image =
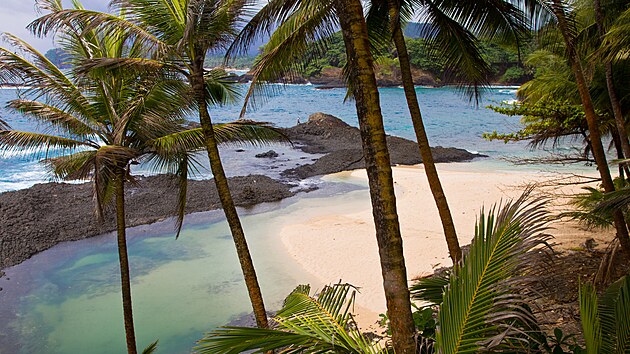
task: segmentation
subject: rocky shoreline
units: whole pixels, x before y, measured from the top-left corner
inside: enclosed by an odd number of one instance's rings
[[[0,193],[0,270],[20,263],[37,253],[45,250],[61,242],[77,240],[102,234],[116,230],[112,212],[107,213],[105,220],[101,223],[96,222],[93,210],[92,184],[44,183],[22,190]],[[283,171],[284,181],[278,181],[266,176],[256,175],[228,178],[236,206],[250,206],[258,203],[278,201],[296,194],[292,189],[296,183],[305,178],[364,167],[359,130],[330,115],[317,113],[312,115],[307,122],[284,130],[296,147],[307,153],[326,154],[314,162]],[[126,197],[127,227],[153,223],[174,216],[176,211],[177,189],[173,176],[159,175],[140,178],[137,185],[128,187]],[[196,181],[189,181],[186,213],[198,212],[219,209],[221,204],[212,180]],[[421,162],[416,142],[388,135],[388,143],[392,164],[414,165]],[[436,162],[460,162],[483,156],[462,149],[435,147],[433,151]],[[274,154],[268,154],[260,158],[275,159]]]

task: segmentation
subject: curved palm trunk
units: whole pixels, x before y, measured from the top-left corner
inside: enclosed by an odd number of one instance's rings
[[[447,200],[442,187],[432,154],[423,122],[419,105],[415,90],[408,53],[399,20],[393,21],[399,17],[399,11],[398,6],[394,0],[388,0],[390,18],[393,28],[393,38],[398,55],[401,72],[403,86],[421,156],[428,182],[440,216],[446,241],[448,246],[450,256],[454,264],[460,260],[462,255],[454,224]]]
[[[605,70],[605,75],[607,88],[611,105],[623,152],[626,158],[630,158],[630,145],[625,127],[625,123],[619,100],[615,88],[613,77],[612,63],[609,61],[604,62]],[[605,35],[604,18],[601,7],[600,0],[594,0],[594,5],[596,22],[599,34],[601,39]]]
[[[127,350],[128,354],[137,354],[135,334],[133,319],[129,264],[126,239],[126,231],[124,185],[125,172],[123,168],[118,175],[116,183],[116,211],[117,233],[117,238],[121,279],[123,309],[124,325],[126,337]]]
[[[261,328],[268,328],[268,322],[262,294],[242,226],[231,195],[227,179],[221,161],[210,115],[207,107],[205,86],[204,82],[203,55],[198,55],[194,65],[195,72],[192,73],[192,86],[199,109],[200,122],[202,127],[211,169],[222,206],[236,247],[237,253],[256,320],[257,326]]]
[[[400,228],[397,213],[392,174],[380,107],[379,97],[373,67],[373,60],[367,35],[367,29],[360,0],[335,0],[334,4],[340,23],[346,48],[351,80],[359,123],[366,167],[369,183],[385,294],[395,352],[399,354],[415,354],[414,330]]]
[[[577,52],[572,38],[569,31],[569,26],[565,17],[563,5],[560,0],[553,0],[553,11],[558,21],[558,25],[564,39],[567,49],[568,58],[575,77],[585,114],[588,126],[593,155],[595,159],[605,192],[613,192],[615,189],[607,163],[604,149],[602,143],[598,118],[595,112],[591,97]],[[625,220],[621,211],[617,210],[613,215],[616,232],[622,248],[627,257],[630,257],[630,240]]]

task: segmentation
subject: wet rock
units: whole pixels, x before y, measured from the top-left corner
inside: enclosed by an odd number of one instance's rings
[[[36,185],[27,189],[0,194],[0,269],[22,262],[37,253],[45,250],[61,242],[81,239],[101,234],[115,230],[113,210],[106,210],[105,220],[101,223],[96,222],[93,203],[92,185],[88,183],[80,184],[48,183]],[[126,203],[128,227],[158,222],[176,214],[177,206],[177,181],[173,176],[161,175],[138,179],[138,186],[129,187],[126,192]],[[228,178],[234,200],[237,206],[249,206],[255,204],[280,200],[295,194],[290,191],[291,185],[279,182],[262,175]],[[188,186],[186,213],[190,213],[217,209],[221,206],[214,180],[196,181],[190,180]]]
[[[269,150],[269,151],[255,155],[256,158],[275,158],[279,156],[279,154],[273,150]]]

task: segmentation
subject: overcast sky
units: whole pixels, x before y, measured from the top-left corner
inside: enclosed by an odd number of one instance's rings
[[[26,27],[29,23],[39,16],[36,9],[35,0],[0,0],[0,32],[9,32],[23,39],[40,51],[44,52],[53,47],[52,38],[36,38],[30,34]],[[85,8],[103,11],[107,10],[107,5],[110,0],[81,0]],[[63,0],[64,4],[68,6],[72,3],[68,0]]]

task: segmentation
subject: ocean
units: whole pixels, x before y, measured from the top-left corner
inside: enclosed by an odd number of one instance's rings
[[[132,287],[138,343],[140,349],[159,338],[161,344],[158,353],[188,353],[205,332],[245,316],[251,311],[229,231],[219,211],[190,215],[179,239],[175,240],[171,221],[129,229],[129,249],[132,272]],[[113,233],[79,241],[64,243],[6,270],[6,276],[0,281],[0,353],[100,354],[121,353],[125,348],[116,250]],[[520,128],[519,119],[502,116],[486,109],[486,105],[513,101],[515,97],[515,87],[494,87],[487,92],[479,105],[472,104],[456,90],[449,88],[421,88],[417,89],[431,145],[462,148],[490,156],[485,162],[489,169],[539,168],[535,166],[514,167],[502,159],[510,157],[531,157],[539,153],[528,149],[525,143],[508,144],[484,141],[480,134],[491,131],[508,132]],[[280,202],[240,210],[269,311],[278,309],[282,299],[296,284],[310,282],[316,287],[322,286],[303,273],[283,248],[273,226],[307,217],[310,203],[328,203],[332,195],[337,200],[358,198],[357,185],[316,181],[323,186],[319,191],[299,195]],[[249,115],[250,119],[271,122],[283,128],[308,120],[309,114],[320,111],[334,115],[352,125],[357,126],[354,103],[343,103],[345,89],[320,90],[308,85],[286,85]],[[308,156],[287,146],[275,146],[258,148],[226,146],[222,152],[228,175],[260,173],[279,178],[278,171],[303,163],[317,156]],[[0,192],[25,188],[51,180],[44,168],[29,156],[16,154],[0,156]],[[401,88],[384,88],[380,90],[386,130],[390,134],[413,139],[413,132]],[[0,114],[15,130],[45,131],[47,127],[34,125],[30,120],[3,109]],[[213,108],[211,113],[215,122],[226,122],[238,119],[239,104]],[[256,153],[270,149],[277,151],[282,155],[273,163],[252,157]],[[15,89],[1,89],[0,106],[16,96]],[[141,166],[134,173],[147,174],[153,173]],[[196,178],[209,178],[209,171],[202,171]]]
[[[490,104],[497,105],[503,102],[511,102],[515,99],[516,87],[493,87],[487,90],[478,105],[470,101],[454,88],[428,88],[418,87],[417,91],[429,140],[432,146],[458,147],[490,156],[489,164],[494,164],[494,168],[512,168],[501,159],[529,157],[540,155],[540,150],[531,151],[524,142],[506,144],[500,141],[488,142],[481,137],[484,132],[509,132],[518,130],[521,126],[518,118],[501,115],[485,107]],[[358,125],[353,101],[344,103],[345,89],[333,89],[321,90],[309,85],[277,85],[274,96],[260,100],[257,109],[248,113],[246,117],[253,120],[270,122],[280,127],[288,127],[307,120],[309,115],[316,112],[323,112],[339,117],[352,126]],[[43,183],[52,180],[43,165],[31,156],[20,154],[8,155],[0,155],[0,192],[27,188],[37,183]],[[278,161],[279,166],[273,166],[252,156],[270,147],[259,148],[243,147],[247,151],[236,159],[228,158],[230,153],[238,148],[230,146],[223,149],[226,159],[226,171],[231,175],[242,175],[252,173],[262,173],[277,177],[277,172],[304,162],[299,159],[304,156],[287,147],[271,147],[275,150],[281,149],[285,158]],[[388,134],[415,140],[413,129],[406,106],[402,88],[382,88],[380,92],[385,127]],[[15,89],[5,88],[0,90],[0,116],[16,130],[35,131],[45,131],[47,127],[35,124],[27,118],[4,108],[7,101],[16,97]],[[211,111],[214,122],[228,122],[238,119],[240,103],[219,107],[214,107]],[[202,170],[196,178],[203,179],[212,177],[208,170]],[[153,173],[142,166],[134,173],[147,174]],[[557,148],[561,150],[571,150],[571,144]],[[542,166],[529,166],[525,168],[542,168]]]

